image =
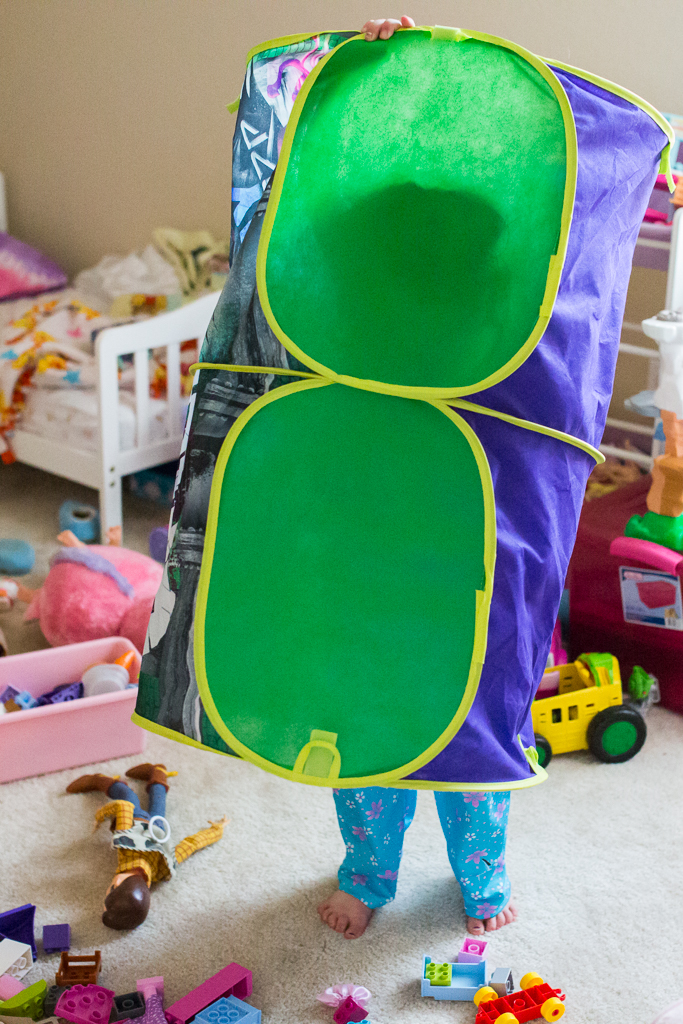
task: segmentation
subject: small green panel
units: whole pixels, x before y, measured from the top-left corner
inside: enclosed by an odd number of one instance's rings
[[[634,747],[638,738],[638,734],[635,727],[631,722],[625,721],[619,721],[607,727],[602,736],[601,743],[605,752],[611,756],[619,756],[626,753]]]
[[[221,486],[218,472],[213,487],[222,487],[205,617],[205,672],[217,713],[234,738],[259,757],[290,770],[315,729],[337,734],[342,779],[393,771],[422,754],[448,727],[463,701],[473,653],[476,590],[484,588],[484,501],[479,469],[465,435],[451,419],[428,403],[332,385],[297,389],[261,407],[242,429],[228,458]]]
[[[567,169],[564,119],[559,101],[541,73],[519,55],[487,41],[432,39],[425,32],[403,32],[385,42],[352,41],[339,48],[321,70],[300,112],[288,164],[275,174],[285,174],[267,251],[265,274],[268,301],[279,328],[309,358],[339,374],[400,385],[443,388],[472,386],[500,369],[519,352],[535,328],[544,297],[550,258],[558,248]]]

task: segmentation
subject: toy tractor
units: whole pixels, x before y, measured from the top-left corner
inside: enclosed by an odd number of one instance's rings
[[[536,973],[531,972],[523,976],[520,982],[521,990],[500,998],[490,986],[482,987],[473,998],[478,1008],[475,1024],[515,1024],[540,1019],[550,1022],[558,1020],[565,1012],[564,1000],[565,996],[560,989],[553,989]]]
[[[620,763],[630,759],[642,748],[647,733],[646,724],[639,708],[646,706],[649,693],[656,690],[654,678],[636,666],[629,682],[632,701],[624,704],[618,660],[613,655],[606,653],[582,654],[575,662],[549,669],[544,674],[531,710],[539,764],[545,768],[553,755],[587,748],[603,763]]]

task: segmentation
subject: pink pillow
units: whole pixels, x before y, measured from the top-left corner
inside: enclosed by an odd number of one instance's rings
[[[57,265],[33,248],[4,232],[0,232],[0,300],[15,299],[65,287],[67,283],[67,276]]]

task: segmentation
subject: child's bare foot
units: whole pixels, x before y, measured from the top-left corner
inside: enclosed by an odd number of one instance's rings
[[[317,911],[322,921],[335,931],[343,935],[347,939],[354,939],[359,937],[364,933],[374,910],[368,907],[355,897],[343,891],[339,890],[318,906]]]
[[[471,917],[467,917],[466,921],[468,933],[474,935],[480,935],[486,932],[495,931],[516,920],[517,916],[517,910],[515,905],[511,901],[497,916],[486,919],[482,919]]]

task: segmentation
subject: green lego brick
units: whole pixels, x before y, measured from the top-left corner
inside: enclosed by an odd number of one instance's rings
[[[46,980],[42,979],[11,998],[0,1003],[0,1015],[15,1017],[28,1017],[34,1021],[40,1020],[43,1015],[43,1009],[47,988]]]
[[[430,981],[430,984],[434,986],[450,986],[452,982],[452,965],[449,963],[440,963],[430,962],[425,969],[425,978]]]

